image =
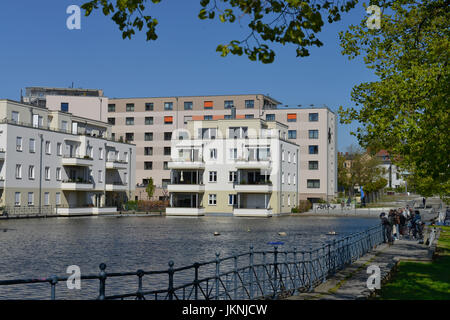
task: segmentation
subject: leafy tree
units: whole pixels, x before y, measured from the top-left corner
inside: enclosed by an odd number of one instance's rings
[[[365,19],[358,25],[349,26],[349,30],[340,34],[342,53],[352,59],[363,54],[366,66],[374,71],[379,80],[359,84],[352,89],[352,99],[358,107],[340,108],[341,124],[357,121],[362,125],[353,133],[363,147],[369,147],[374,150],[385,149],[393,156],[392,160],[396,165],[409,171],[416,184],[416,188],[427,195],[436,194],[443,196],[450,194],[450,158],[448,153],[450,149],[449,118],[449,42],[450,0],[398,0],[394,1],[370,1],[383,9],[380,29],[368,30]]]
[[[244,54],[252,61],[258,60],[264,63],[270,63],[274,61],[275,53],[267,43],[290,44],[295,45],[297,57],[304,57],[309,55],[309,47],[315,46],[319,47],[323,44],[317,37],[324,24],[323,15],[329,23],[341,20],[341,13],[347,12],[353,8],[359,0],[212,0],[200,0],[201,8],[197,17],[203,20],[210,19],[217,19],[224,23],[246,22],[248,26],[248,34],[240,40],[233,40],[226,44],[217,45],[216,51],[220,52],[223,57],[231,53],[240,56]],[[156,31],[158,20],[147,13],[153,5],[159,4],[162,0],[115,0],[91,0],[82,5],[87,17],[94,11],[101,9],[105,16],[111,15],[111,19],[117,24],[122,33],[122,37],[131,39],[136,30],[142,31],[145,24],[147,41],[152,41],[158,38]]]
[[[148,196],[148,197],[150,200],[153,196],[155,188],[153,181],[153,178],[149,177],[151,178],[148,178],[148,183],[146,188],[146,192]]]

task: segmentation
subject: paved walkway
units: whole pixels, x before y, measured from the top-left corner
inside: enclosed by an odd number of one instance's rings
[[[399,260],[426,261],[431,261],[433,251],[423,244],[418,244],[418,241],[412,240],[396,240],[392,246],[385,244],[380,245],[345,269],[338,272],[334,277],[329,279],[324,283],[315,288],[313,292],[303,293],[286,298],[290,300],[345,300],[366,299],[371,293],[366,284],[369,275],[367,271],[368,266],[373,265],[380,266],[382,283],[388,278],[392,270]]]

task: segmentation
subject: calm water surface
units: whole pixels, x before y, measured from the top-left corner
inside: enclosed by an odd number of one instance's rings
[[[297,217],[251,218],[217,217],[210,216],[197,218],[153,217],[94,217],[4,220],[0,221],[0,280],[20,278],[40,278],[54,275],[67,276],[66,269],[68,265],[78,265],[81,269],[82,274],[98,273],[100,263],[106,263],[108,272],[136,271],[137,269],[156,270],[167,269],[169,260],[174,261],[176,268],[197,262],[208,261],[215,258],[215,252],[219,252],[221,257],[231,256],[235,253],[247,251],[251,245],[257,250],[269,250],[274,248],[267,242],[282,241],[284,245],[279,246],[279,250],[296,248],[300,250],[318,246],[331,239],[326,233],[334,229],[340,236],[364,230],[379,223],[378,219],[370,218],[340,217]],[[50,293],[49,284],[35,285],[31,288],[0,288],[0,298],[8,298],[16,294],[21,294],[20,298],[48,298]],[[95,295],[98,285],[98,280],[94,283],[84,286],[89,293]],[[277,232],[286,232],[287,236],[280,236]],[[219,232],[220,236],[214,236],[214,232]],[[37,285],[41,289],[34,289]],[[69,298],[75,297],[69,294]]]

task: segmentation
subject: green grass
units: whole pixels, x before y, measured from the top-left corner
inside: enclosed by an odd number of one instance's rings
[[[450,227],[441,227],[441,231],[437,246],[436,253],[437,257],[433,262],[427,263],[405,262],[400,262],[398,271],[388,284],[383,286],[380,293],[380,298],[388,300],[450,300]]]

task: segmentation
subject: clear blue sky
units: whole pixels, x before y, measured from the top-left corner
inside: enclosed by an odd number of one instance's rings
[[[251,61],[246,57],[230,56],[223,58],[214,50],[218,44],[243,39],[248,31],[245,24],[223,24],[218,21],[202,20],[196,18],[200,8],[199,0],[168,1],[164,0],[151,11],[153,16],[159,20],[158,31],[159,39],[155,42],[145,42],[145,33],[136,35],[132,40],[122,40],[121,33],[112,21],[99,11],[88,17],[82,16],[81,30],[70,30],[66,29],[67,7],[72,4],[80,5],[88,0],[42,0],[38,1],[4,1],[0,13],[0,98],[19,99],[20,89],[29,86],[44,86],[69,87],[73,81],[75,87],[103,89],[107,97],[130,97],[258,93],[267,94],[288,105],[325,104],[335,111],[340,105],[351,106],[350,92],[353,86],[362,82],[375,80],[372,72],[366,69],[361,59],[349,61],[341,52],[338,39],[338,32],[347,29],[348,24],[357,24],[366,14],[361,3],[350,13],[343,16],[343,21],[329,25],[327,21],[319,37],[325,46],[312,49],[310,58],[296,58],[294,46],[274,46],[277,54],[275,62],[269,65]],[[349,126],[338,125],[338,149],[343,151],[357,140],[349,134],[357,125]]]

